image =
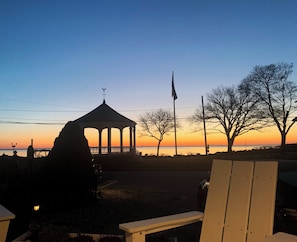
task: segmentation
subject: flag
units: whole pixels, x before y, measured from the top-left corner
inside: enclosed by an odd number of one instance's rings
[[[175,101],[177,98],[177,96],[174,85],[174,72],[172,72],[172,96]]]

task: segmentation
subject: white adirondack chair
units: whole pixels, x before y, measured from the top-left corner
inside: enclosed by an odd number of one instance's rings
[[[275,204],[278,162],[272,161],[244,161],[214,160],[212,167],[208,192],[205,209],[204,213],[194,211],[167,216],[120,224],[119,228],[125,231],[126,242],[145,242],[145,235],[161,231],[186,225],[195,222],[202,221],[202,225],[200,237],[200,242],[297,242],[297,236],[284,233],[278,233],[273,235],[273,228]]]

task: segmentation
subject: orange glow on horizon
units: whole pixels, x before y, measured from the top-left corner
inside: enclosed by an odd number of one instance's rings
[[[10,149],[12,144],[17,143],[17,148],[27,148],[30,144],[32,138],[34,148],[52,148],[55,140],[59,135],[63,127],[59,127],[59,126],[51,128],[49,133],[43,126],[29,127],[25,129],[17,127],[6,133],[6,128],[0,138],[0,148],[5,149]],[[234,145],[250,146],[251,145],[280,145],[281,140],[279,131],[273,127],[259,132],[253,131],[237,137],[235,141]],[[203,132],[184,132],[177,130],[177,146],[204,146],[204,136]],[[219,145],[226,146],[227,144],[225,135],[216,133],[216,134],[209,133],[207,136],[207,142],[210,146]],[[145,136],[139,136],[138,132],[136,135],[136,146],[140,147],[143,146],[157,146],[158,141],[153,138]],[[85,137],[87,138],[89,147],[98,146],[98,131],[95,129],[85,129]],[[286,144],[297,143],[296,132],[297,134],[297,125],[292,128],[287,136]],[[175,146],[174,138],[174,134],[170,133],[169,135],[165,135],[164,139],[161,143],[161,146]],[[120,132],[116,129],[112,129],[112,146],[120,146]],[[129,129],[124,129],[123,136],[123,146],[130,146],[129,133]],[[107,130],[102,131],[102,145],[107,147]],[[35,130],[33,134],[31,130]]]
[[[280,135],[278,131],[274,129],[271,129],[263,132],[251,131],[251,132],[236,138],[234,145],[280,145]],[[177,146],[204,146],[204,134],[201,132],[191,133],[187,133],[177,132]],[[226,137],[222,134],[207,134],[207,143],[210,145],[227,145]],[[158,141],[154,138],[146,136],[142,136],[136,135],[136,145],[140,147],[143,146],[157,146]],[[98,146],[98,133],[96,130],[95,132],[91,131],[91,133],[85,133],[88,140],[90,146]],[[166,135],[161,143],[161,146],[175,146],[174,138],[174,134],[172,132],[170,135]],[[287,143],[296,143],[295,132],[292,130],[287,137]],[[119,135],[114,135],[112,132],[112,146],[119,146]],[[129,134],[125,133],[123,140],[124,146],[129,146]],[[102,141],[102,145],[105,146],[107,145],[107,136],[103,134]]]
[[[14,125],[14,127],[6,125],[9,127],[4,127],[1,133],[0,142],[0,149],[10,149],[12,143],[17,144],[16,148],[22,149],[26,149],[31,143],[31,139],[33,139],[33,148],[49,148],[53,147],[56,136],[57,138],[63,126],[55,126],[51,127],[50,131],[44,128],[44,126],[27,125],[25,129],[21,126]],[[31,131],[34,130],[34,132]]]

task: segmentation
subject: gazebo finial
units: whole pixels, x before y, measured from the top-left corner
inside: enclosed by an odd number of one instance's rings
[[[105,97],[106,93],[105,95],[106,88],[102,88],[103,94],[102,93],[103,97],[103,103],[105,103]]]

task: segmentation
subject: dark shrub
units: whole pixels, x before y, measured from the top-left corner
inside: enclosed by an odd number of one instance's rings
[[[54,199],[61,205],[66,202],[67,207],[68,206],[87,197],[88,190],[94,174],[92,166],[92,156],[89,149],[87,141],[80,126],[74,122],[68,122],[62,130],[54,142],[54,146],[49,153],[44,169],[44,184],[43,188],[45,188],[48,195],[52,195],[49,199],[47,196],[47,202],[53,202]]]

